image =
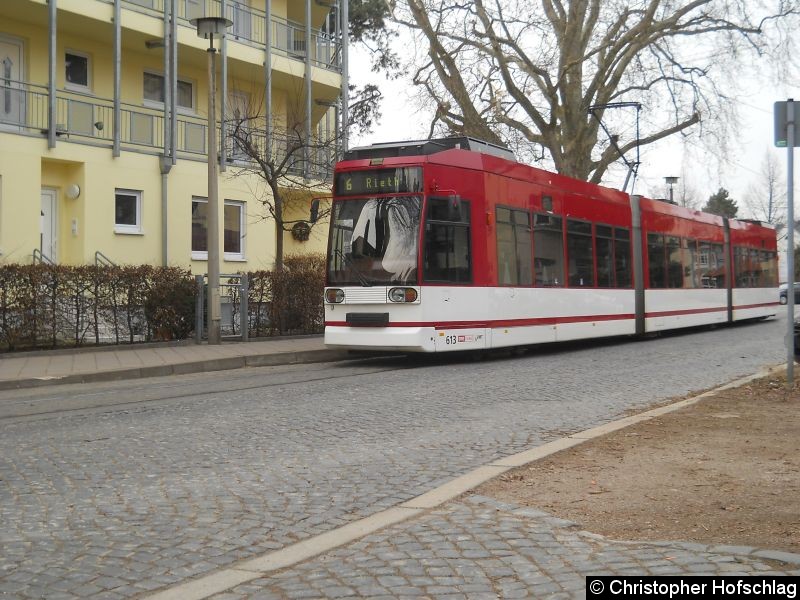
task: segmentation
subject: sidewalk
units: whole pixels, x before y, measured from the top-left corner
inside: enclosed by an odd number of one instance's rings
[[[198,344],[94,347],[75,349],[1,355],[0,360],[0,390],[60,384],[120,380],[273,365],[321,362],[344,359],[347,355],[346,351],[326,349],[320,335],[287,339],[273,339],[249,342],[228,342],[218,346]]]

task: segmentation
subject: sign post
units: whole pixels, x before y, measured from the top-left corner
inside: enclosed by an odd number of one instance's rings
[[[787,157],[787,299],[788,318],[786,340],[787,352],[787,387],[791,390],[793,386],[794,342],[794,220],[793,193],[793,149],[797,145],[795,121],[795,111],[794,100],[790,98],[786,101],[774,102],[774,108],[775,138],[774,142],[776,147],[786,147],[788,152]]]

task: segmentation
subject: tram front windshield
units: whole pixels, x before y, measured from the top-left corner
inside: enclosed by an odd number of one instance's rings
[[[417,283],[417,268],[418,244],[421,209],[421,196],[380,196],[374,197],[334,201],[332,213],[331,245],[328,260],[328,282],[332,285],[358,285],[363,286],[396,284],[409,285]]]

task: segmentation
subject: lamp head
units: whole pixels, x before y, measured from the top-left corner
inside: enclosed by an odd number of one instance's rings
[[[69,199],[74,200],[80,196],[81,190],[80,186],[77,184],[70,184],[65,190],[65,194]]]
[[[204,39],[209,39],[213,42],[214,37],[221,38],[226,32],[227,28],[232,25],[232,21],[223,17],[196,17],[189,21],[196,27],[198,36]]]

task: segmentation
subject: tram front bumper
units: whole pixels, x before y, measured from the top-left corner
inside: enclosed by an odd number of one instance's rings
[[[410,352],[435,352],[435,331],[433,327],[361,327],[339,326],[325,326],[324,341],[326,346],[333,348],[371,351],[372,350]]]

